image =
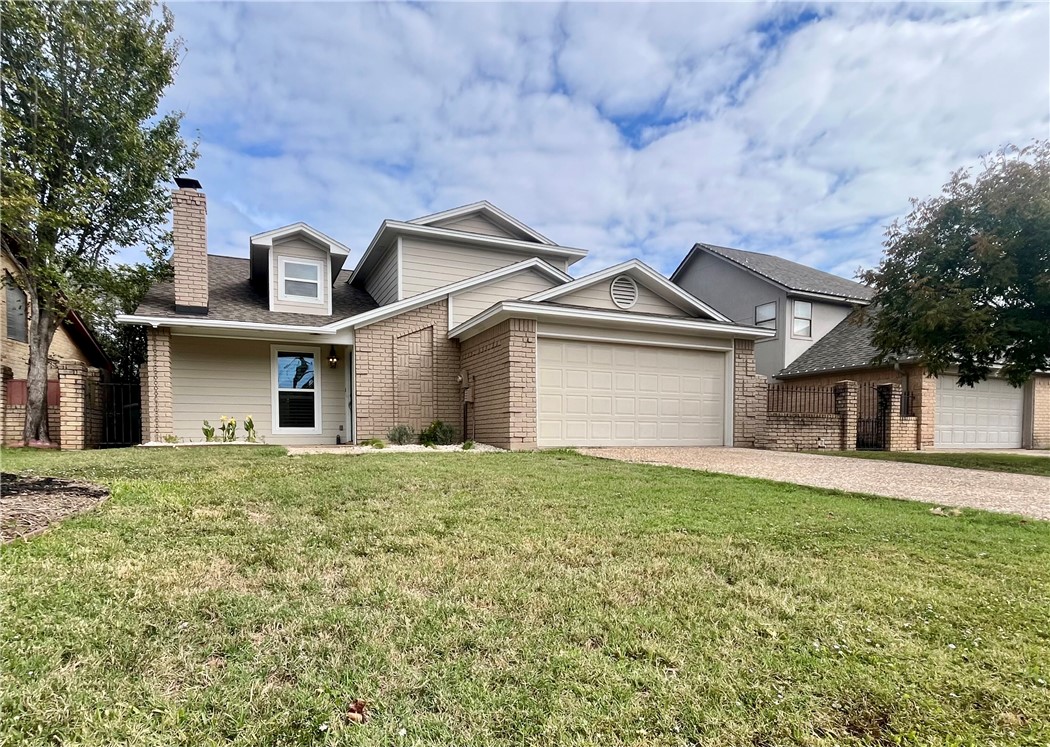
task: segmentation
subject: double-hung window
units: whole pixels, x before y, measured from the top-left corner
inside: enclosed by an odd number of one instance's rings
[[[777,302],[773,302],[765,303],[755,307],[755,326],[776,330],[777,326],[776,321]]]
[[[272,348],[273,380],[273,429],[275,433],[321,434],[321,419],[318,375],[319,349],[274,344]]]
[[[805,301],[793,300],[793,316],[792,333],[794,337],[809,338],[812,336],[812,304]]]
[[[278,298],[283,301],[287,301],[311,303],[326,303],[321,291],[324,272],[323,262],[318,261],[285,257],[281,257],[279,261],[279,275]]]
[[[6,305],[6,337],[11,340],[21,342],[27,342],[27,297],[24,291],[17,285],[11,277],[5,275],[3,280]]]

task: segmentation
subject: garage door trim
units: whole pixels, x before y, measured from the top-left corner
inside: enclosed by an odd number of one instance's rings
[[[549,329],[537,331],[537,339],[534,348],[534,373],[536,392],[535,404],[537,443],[541,440],[538,431],[541,423],[540,372],[540,340],[546,338],[565,341],[591,342],[620,345],[658,347],[722,353],[724,357],[723,390],[722,396],[723,414],[723,424],[722,445],[731,447],[734,442],[734,373],[735,346],[731,339],[728,346],[722,346],[699,343],[692,343],[654,339],[643,339],[595,334],[582,334],[575,332],[559,332]]]

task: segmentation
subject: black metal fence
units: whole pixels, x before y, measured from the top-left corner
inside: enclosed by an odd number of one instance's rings
[[[889,441],[889,414],[891,407],[891,390],[874,383],[867,383],[858,385],[858,412],[856,449],[861,450],[887,450]]]
[[[781,385],[769,385],[767,395],[767,412],[805,414],[835,414],[836,410],[834,389],[830,387],[797,387]]]
[[[902,391],[900,403],[900,415],[903,417],[915,417],[915,393],[910,391]]]
[[[98,384],[99,395],[102,400],[102,408],[103,414],[99,448],[112,448],[132,446],[141,443],[141,416],[140,387],[137,382],[103,382]]]

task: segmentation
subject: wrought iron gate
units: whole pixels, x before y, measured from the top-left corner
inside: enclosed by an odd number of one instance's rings
[[[111,448],[132,446],[141,442],[141,416],[140,387],[138,382],[103,382],[98,384],[103,407],[102,430],[99,444],[99,448]]]
[[[861,450],[888,450],[890,435],[889,431],[891,399],[892,395],[889,387],[880,387],[876,384],[860,384],[858,388],[858,412],[856,449]]]

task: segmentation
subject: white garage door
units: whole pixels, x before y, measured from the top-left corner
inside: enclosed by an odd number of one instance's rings
[[[725,354],[711,351],[539,338],[539,405],[538,446],[723,445],[725,398]]]
[[[957,386],[955,376],[940,376],[938,382],[935,425],[935,446],[947,448],[1019,448],[1022,442],[1023,390],[1010,386],[1005,380],[991,379],[976,384],[973,388]]]

